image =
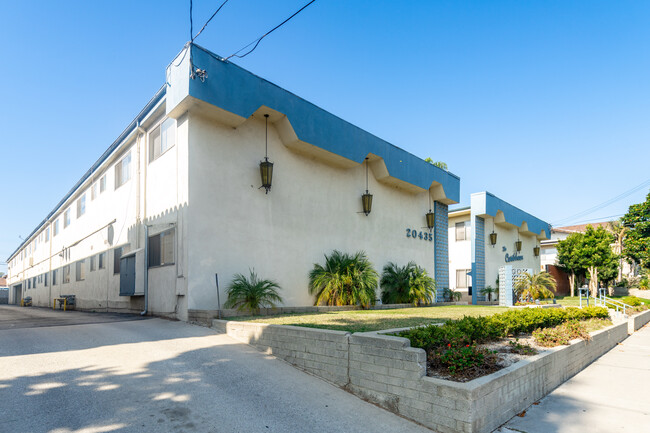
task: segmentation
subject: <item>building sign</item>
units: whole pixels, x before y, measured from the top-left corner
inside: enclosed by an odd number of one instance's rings
[[[432,240],[433,242],[433,235],[434,234],[423,231],[418,231],[414,229],[408,228],[406,230],[406,236],[407,238],[418,239],[431,242]]]
[[[517,252],[516,251],[513,255],[509,255],[507,252],[505,255],[505,262],[508,263],[516,261],[520,261],[523,260],[523,255],[521,255]]]

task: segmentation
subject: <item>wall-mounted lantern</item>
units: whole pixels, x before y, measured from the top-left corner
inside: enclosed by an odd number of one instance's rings
[[[495,233],[494,228],[494,218],[493,221],[493,229],[492,234],[491,232],[489,236],[490,238],[490,243],[493,248],[496,245],[497,241],[497,233]]]
[[[533,249],[534,255],[534,257],[539,257],[540,253],[540,248],[539,246],[535,246]]]
[[[429,231],[430,232],[431,232],[435,225],[435,215],[432,210],[431,202],[431,198],[430,194],[428,194],[429,198],[429,212],[425,214],[426,218],[427,227]]]
[[[260,161],[260,170],[262,185],[260,188],[265,188],[267,195],[270,190],[272,183],[273,167],[273,163],[268,160],[268,119],[269,115],[265,113],[265,156],[264,161]]]
[[[515,241],[515,247],[517,252],[521,252],[522,245],[522,241],[519,238],[519,234],[518,237],[517,241]]]
[[[371,211],[372,205],[372,200],[373,196],[369,193],[368,186],[368,159],[366,156],[365,160],[366,166],[366,190],[365,194],[362,195],[362,200],[363,212],[367,217]]]

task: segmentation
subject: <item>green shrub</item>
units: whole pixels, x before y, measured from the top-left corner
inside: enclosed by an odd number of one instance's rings
[[[436,290],[436,284],[434,279],[429,276],[425,270],[413,262],[401,267],[391,262],[384,267],[380,283],[382,290],[382,303],[387,304],[392,304],[409,303],[414,305],[423,304],[429,304],[434,301]]]
[[[278,292],[280,286],[275,282],[271,280],[263,280],[259,279],[254,270],[249,270],[250,274],[249,278],[241,274],[236,274],[233,279],[227,290],[227,300],[223,307],[230,308],[235,308],[240,311],[247,310],[254,314],[258,314],[261,307],[275,307],[277,303],[281,303],[282,299]]]
[[[643,305],[643,302],[638,297],[632,296],[626,296],[622,298],[621,297],[620,301],[626,304],[634,307]]]
[[[553,347],[561,345],[568,345],[571,340],[579,338],[589,340],[590,336],[583,324],[575,320],[571,320],[553,328],[539,329],[533,331],[533,336],[538,345],[545,347]]]
[[[471,345],[468,344],[462,347],[454,347],[450,346],[447,350],[439,354],[439,362],[442,366],[446,367],[451,374],[455,375],[465,370],[472,368],[477,367],[482,365],[485,357],[484,350],[478,349],[475,344]]]

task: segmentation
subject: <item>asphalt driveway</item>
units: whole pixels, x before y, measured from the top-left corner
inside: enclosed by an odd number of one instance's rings
[[[0,329],[0,398],[3,416],[0,422],[0,432],[96,433],[105,432],[376,432],[431,432],[425,428],[365,402],[342,390],[296,369],[281,361],[205,328],[159,319],[144,320],[116,320],[99,323],[76,324]],[[8,322],[4,308],[0,313],[3,322]]]

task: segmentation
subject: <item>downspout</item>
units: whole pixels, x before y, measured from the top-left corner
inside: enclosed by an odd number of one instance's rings
[[[145,267],[144,275],[144,296],[145,301],[144,310],[139,314],[142,316],[146,315],[148,311],[148,226],[144,223],[144,233],[145,237],[144,250],[144,269]]]
[[[137,204],[136,202],[137,209],[136,218],[143,223],[144,229],[144,272],[143,279],[145,303],[144,309],[140,314],[144,317],[148,312],[148,227],[146,223],[146,217],[144,216],[140,218],[141,209],[144,207],[146,213],[146,170],[147,164],[146,151],[141,152],[140,147],[144,145],[145,142],[146,132],[141,126],[140,120],[138,120],[136,130],[141,134],[138,138],[138,155]],[[142,163],[140,159],[141,154],[145,154],[144,161],[144,178],[141,182],[141,165]],[[141,199],[145,204],[141,207]]]

